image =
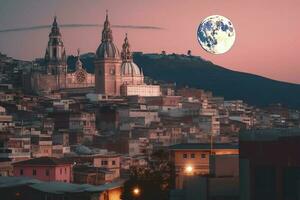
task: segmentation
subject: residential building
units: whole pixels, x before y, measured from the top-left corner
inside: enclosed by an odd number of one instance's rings
[[[217,143],[213,144],[201,143],[184,143],[182,144],[176,144],[169,147],[170,155],[170,160],[175,169],[175,188],[181,189],[183,185],[183,181],[186,176],[193,175],[208,175],[210,172],[210,155],[220,155],[239,154],[239,150],[237,145],[225,143]]]
[[[274,199],[278,200],[299,199],[300,181],[299,183],[300,171],[300,161],[299,157],[300,149],[299,145],[300,141],[300,129],[296,128],[294,129],[277,129],[255,130],[244,132],[240,134],[240,188],[241,200],[253,200]]]
[[[99,167],[110,171],[113,172],[113,178],[115,179],[120,177],[120,155],[118,154],[112,153],[108,153],[106,154],[100,155],[95,155],[93,161],[93,166],[95,167]]]
[[[60,159],[52,157],[38,157],[40,158],[35,158],[23,161],[13,163],[13,174],[18,177],[21,176],[28,177],[36,179],[43,181],[58,181],[70,183],[72,180],[72,163],[63,159]]]

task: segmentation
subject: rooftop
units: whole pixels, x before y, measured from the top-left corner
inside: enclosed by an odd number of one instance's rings
[[[42,166],[46,165],[49,166],[53,166],[65,164],[69,164],[73,163],[65,159],[61,159],[52,157],[38,157],[40,158],[35,158],[18,162],[17,162],[12,165],[33,165]]]
[[[34,179],[23,177],[0,177],[0,188],[7,188],[26,185],[36,190],[47,193],[54,194],[76,193],[81,192],[100,192],[113,189],[116,188],[122,187],[124,181],[118,181],[107,184],[106,184],[95,186],[87,184],[75,184],[60,182],[45,182]]]
[[[73,169],[74,172],[85,173],[99,173],[108,174],[112,174],[112,172],[107,169],[103,168],[96,167],[83,165],[75,165],[75,167]]]
[[[211,144],[209,143],[180,143],[182,144],[177,144],[169,146],[169,149],[172,150],[196,150],[207,149],[211,149]],[[214,148],[212,149],[239,149],[239,146],[237,144],[227,143],[213,143],[212,147]]]

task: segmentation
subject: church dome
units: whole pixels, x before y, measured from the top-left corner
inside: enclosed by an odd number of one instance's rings
[[[103,27],[101,44],[99,46],[96,52],[96,55],[98,59],[102,59],[111,58],[113,59],[120,58],[119,50],[113,42],[113,38],[112,31],[110,27],[110,23],[108,19],[108,14],[106,14],[106,19],[104,23],[104,27]]]
[[[117,48],[113,42],[102,42],[98,48],[96,52],[97,58],[102,58],[100,59],[109,58],[118,58],[120,57],[118,48]]]
[[[142,76],[141,70],[139,68],[135,63],[131,61],[132,62],[123,62],[121,66],[121,71],[123,76]]]
[[[133,62],[132,55],[130,48],[130,45],[128,40],[127,33],[126,36],[124,40],[124,42],[122,46],[122,50],[121,55],[122,59],[121,72],[123,76],[142,76],[143,74],[138,66]]]

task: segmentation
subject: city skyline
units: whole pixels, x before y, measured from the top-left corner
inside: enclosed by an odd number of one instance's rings
[[[185,53],[190,49],[193,54],[233,70],[241,71],[265,76],[273,79],[296,83],[300,83],[299,75],[300,71],[298,67],[299,63],[295,51],[300,45],[299,41],[294,41],[299,31],[293,24],[297,22],[297,9],[300,3],[291,0],[287,3],[274,2],[268,1],[259,4],[255,1],[244,3],[235,1],[229,2],[221,2],[217,4],[213,1],[189,1],[185,3],[178,1],[167,1],[159,3],[155,1],[148,2],[130,1],[125,3],[120,1],[101,1],[91,0],[83,3],[79,0],[73,1],[40,1],[28,0],[24,3],[20,3],[15,0],[10,1],[1,0],[1,17],[0,22],[1,30],[39,25],[51,25],[54,15],[58,15],[58,24],[101,24],[105,16],[105,9],[109,10],[110,20],[113,25],[149,26],[162,28],[160,29],[137,29],[127,28],[119,29],[113,28],[114,40],[117,46],[121,46],[125,33],[128,33],[135,51],[152,52],[160,53],[163,49],[168,53]],[[212,14],[221,14],[231,19],[236,29],[237,35],[236,42],[231,50],[223,55],[212,55],[204,51],[197,42],[196,31],[201,20]],[[15,58],[31,60],[35,58],[44,56],[44,50],[46,46],[49,29],[6,33],[0,33],[0,51]],[[101,27],[85,27],[73,29],[62,28],[61,30],[68,55],[75,55],[78,48],[83,52],[95,52],[101,39]],[[280,28],[283,23],[290,31]],[[274,16],[275,12],[280,12],[280,17]]]

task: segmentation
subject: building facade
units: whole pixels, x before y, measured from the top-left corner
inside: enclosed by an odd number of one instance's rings
[[[232,155],[230,154],[239,155],[239,149],[237,145],[221,143],[211,144],[213,145],[202,143],[188,143],[186,144],[177,144],[170,147],[170,159],[173,166],[175,170],[175,185],[176,189],[181,189],[185,178],[192,175],[208,175],[210,172],[210,156],[213,155]]]
[[[144,83],[144,78],[143,71],[133,62],[131,49],[127,35],[124,40],[121,53],[119,51],[113,40],[113,36],[110,23],[107,15],[103,26],[101,43],[96,51],[96,55],[94,63],[95,69],[94,74],[90,74],[85,70],[81,61],[80,60],[80,54],[78,49],[78,57],[76,63],[76,68],[74,72],[69,72],[67,62],[66,51],[63,42],[62,35],[55,16],[49,36],[49,41],[47,46],[44,60],[42,65],[34,65],[29,73],[24,74],[24,85],[26,86],[26,90],[35,93],[48,93],[54,91],[70,89],[90,89],[85,91],[95,90],[95,93],[107,96],[161,96],[160,85],[148,85]]]
[[[70,183],[72,178],[72,164],[61,159],[48,157],[39,157],[41,158],[36,158],[28,160],[17,162],[13,164],[13,172],[14,176],[21,176],[33,178],[43,181],[58,181]]]
[[[294,129],[271,129],[246,131],[240,134],[240,188],[241,200],[251,200],[274,199],[278,200],[295,199],[299,199],[300,184],[299,180],[300,174],[300,161],[299,156],[300,150],[299,146],[300,138],[300,131],[299,127]]]
[[[93,165],[96,167],[100,167],[107,170],[111,171],[112,173],[113,178],[119,178],[120,176],[120,155],[116,154],[106,154],[102,155],[96,155],[93,161]]]
[[[121,53],[119,51],[113,40],[113,36],[110,24],[107,13],[105,19],[101,42],[96,52],[95,67],[95,90],[97,94],[102,94],[108,96],[132,96],[136,95],[141,96],[161,96],[160,86],[154,85],[146,85],[144,82],[144,78],[143,71],[134,63],[132,58],[132,54],[127,34],[124,40]]]
[[[59,26],[57,22],[57,18],[55,16],[52,26],[51,31],[49,35],[49,39],[43,63],[39,65],[34,65],[31,70],[28,74],[24,74],[24,84],[28,92],[39,93],[45,93],[57,90],[73,88],[85,88],[94,87],[94,83],[95,79],[93,74],[87,73],[82,64],[80,60],[80,55],[78,50],[78,59],[76,63],[76,69],[74,72],[68,73],[67,56]]]

